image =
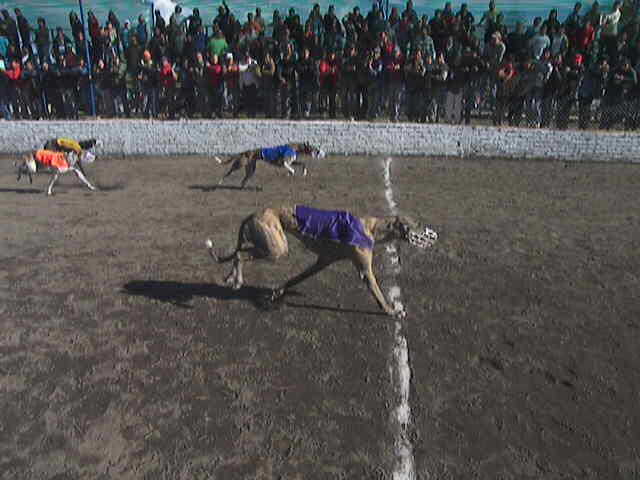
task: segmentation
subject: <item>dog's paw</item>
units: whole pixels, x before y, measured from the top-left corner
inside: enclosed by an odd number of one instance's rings
[[[273,303],[277,303],[283,299],[284,298],[285,290],[283,289],[273,289],[270,296],[270,302]]]
[[[214,158],[218,164],[222,164],[223,163],[221,158],[217,156],[214,156]]]

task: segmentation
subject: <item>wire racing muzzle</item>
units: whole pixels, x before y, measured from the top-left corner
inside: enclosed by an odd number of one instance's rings
[[[438,238],[438,233],[434,230],[426,226],[422,232],[417,232],[412,230],[408,232],[407,238],[408,242],[412,245],[421,248],[426,248],[430,247],[434,245]]]

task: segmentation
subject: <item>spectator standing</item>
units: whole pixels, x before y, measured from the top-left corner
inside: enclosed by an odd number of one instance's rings
[[[318,78],[318,68],[315,60],[311,56],[309,48],[305,47],[303,50],[302,57],[299,61],[296,67],[299,84],[300,108],[302,115],[306,118],[310,117],[314,96],[317,92]]]
[[[580,13],[582,8],[582,2],[576,2],[574,6],[573,10],[567,17],[563,25],[565,29],[566,34],[569,39],[570,44],[575,45],[577,38],[578,33],[580,30],[583,23]]]
[[[257,111],[257,93],[260,75],[260,69],[258,64],[247,51],[239,63],[239,83],[243,98],[243,102],[249,117],[255,118]]]
[[[33,61],[30,60],[25,63],[25,67],[22,73],[22,94],[25,108],[28,118],[33,119],[41,119],[43,116],[43,107],[41,89],[40,74],[36,68]]]
[[[11,120],[12,118],[11,112],[9,108],[9,79],[6,73],[6,66],[4,57],[0,55],[0,115],[2,119],[7,120]]]
[[[239,74],[239,67],[235,60],[234,55],[230,52],[225,53],[225,74],[224,78],[225,84],[225,95],[226,93],[225,104],[227,109],[234,117],[234,118],[238,116],[240,101]]]
[[[216,55],[219,57],[225,53],[226,53],[229,47],[222,31],[218,26],[214,26],[215,32],[213,37],[209,40],[208,47],[208,51],[211,56]]]
[[[636,71],[632,67],[628,59],[623,59],[618,67],[614,69],[606,87],[606,92],[602,102],[607,106],[602,111],[600,129],[610,129],[617,123],[623,121],[627,127],[632,116],[630,110],[630,101],[638,83]]]
[[[334,119],[336,118],[336,108],[338,89],[338,85],[340,74],[340,65],[334,50],[328,52],[326,58],[322,60],[319,65],[319,76],[320,88],[321,104],[328,105],[329,118]]]
[[[582,64],[583,58],[581,54],[573,54],[564,67],[564,81],[559,92],[558,99],[558,113],[556,123],[557,128],[562,129],[568,128],[570,114],[572,109],[576,102],[577,98],[578,87],[584,73]]]
[[[223,114],[222,113],[224,102],[224,83],[225,69],[217,54],[211,54],[211,62],[207,65],[207,69],[209,108],[211,118],[222,118]]]
[[[477,52],[470,47],[466,47],[460,59],[458,67],[458,75],[462,84],[463,92],[463,121],[469,126],[471,117],[471,111],[478,105],[478,92],[480,85],[481,78],[485,72],[485,65],[481,58],[478,56]]]
[[[276,116],[276,92],[277,88],[276,71],[276,64],[270,52],[267,51],[261,63],[262,81],[262,91],[264,102],[263,108],[266,118],[272,118]]]
[[[295,49],[293,43],[287,43],[285,52],[278,63],[276,73],[279,85],[280,115],[281,118],[297,118],[299,115],[298,106],[299,102],[298,97]]]
[[[147,49],[143,53],[143,57],[139,71],[139,77],[142,93],[144,97],[144,115],[148,117],[149,119],[157,117],[159,109],[159,71],[155,64],[153,63],[151,54]]]
[[[612,6],[612,10],[609,14],[601,16],[600,23],[602,28],[601,33],[601,39],[604,49],[610,57],[613,53],[615,48],[616,38],[618,34],[618,26],[621,16],[621,1],[616,0]]]
[[[3,33],[0,29],[0,56],[3,60],[7,58],[8,56],[8,52],[10,43],[8,39]]]
[[[498,69],[496,73],[496,101],[492,113],[493,126],[501,126],[506,114],[511,111],[513,102],[515,97],[515,92],[518,86],[519,81],[518,72],[516,69],[516,61],[514,55],[507,55],[503,63]]]
[[[138,18],[138,23],[136,27],[137,40],[141,48],[145,48],[147,46],[148,38],[148,31],[146,21],[144,17],[141,14]]]
[[[390,119],[394,122],[398,122],[400,117],[400,111],[404,86],[404,59],[399,47],[396,46],[391,53],[386,54],[384,65],[384,72],[383,77],[386,105],[388,109]]]
[[[2,22],[4,25],[5,34],[11,44],[15,45],[18,49],[20,46],[19,35],[17,25],[15,21],[11,16],[8,10],[4,9],[0,11],[2,18]]]
[[[29,48],[29,52],[33,53],[31,45],[32,42],[31,37],[32,28],[29,23],[26,17],[21,12],[20,8],[15,8],[14,11],[16,17],[17,25],[23,47]]]
[[[561,25],[558,19],[558,13],[557,9],[550,10],[548,18],[541,25],[545,27],[547,32],[551,34],[561,27]]]
[[[359,61],[356,47],[352,45],[346,49],[347,55],[343,62],[341,76],[342,89],[343,93],[342,100],[342,104],[343,116],[347,119],[355,120],[355,118],[359,116],[360,102],[358,91],[358,65]]]
[[[176,107],[176,91],[178,76],[171,61],[168,57],[162,57],[161,61],[161,65],[159,73],[160,87],[160,112],[167,118],[172,119],[175,117]]]
[[[129,20],[125,20],[122,30],[121,35],[121,40],[123,52],[127,50],[130,44],[130,40],[132,35],[133,35],[133,30],[131,27],[130,22]]]
[[[62,28],[58,27],[56,30],[56,35],[53,42],[53,55],[56,59],[60,56],[66,56],[68,53],[73,51],[73,45],[71,41],[64,33]]]
[[[576,42],[574,46],[577,51],[581,53],[586,54],[589,50],[591,46],[595,39],[596,33],[595,29],[590,20],[587,19],[583,27],[579,29],[576,38]]]
[[[407,116],[410,121],[416,122],[421,121],[422,115],[425,110],[424,100],[425,98],[425,66],[422,57],[422,53],[419,49],[413,56],[410,61],[405,64],[405,77],[407,97]]]
[[[165,21],[161,14],[160,10],[156,9],[155,12],[154,21],[153,25],[155,29],[159,29],[161,33],[166,34],[167,32],[167,26]]]
[[[564,55],[568,52],[569,48],[569,40],[566,34],[565,35],[564,27],[560,26],[555,29],[552,33],[550,40],[551,40],[551,48],[550,46],[552,56],[560,54]]]
[[[558,107],[559,95],[565,80],[565,69],[563,63],[563,55],[559,54],[551,58],[549,50],[545,50],[542,57],[538,63],[540,65],[539,70],[540,74],[544,74],[545,70],[548,74],[543,86],[542,101],[541,118],[540,127],[545,128],[550,127]],[[546,66],[542,67],[543,63]]]
[[[551,44],[551,41],[547,34],[546,26],[541,26],[539,32],[531,38],[529,42],[530,54],[536,60],[540,58],[545,49],[550,48]]]
[[[584,18],[584,22],[588,21],[595,27],[600,26],[601,22],[602,13],[600,9],[600,5],[597,0],[593,2],[593,3],[590,9],[587,13]]]
[[[488,10],[484,12],[479,22],[478,21],[478,26],[485,25],[485,42],[488,42],[490,37],[494,30],[492,30],[497,19],[498,14],[500,13],[496,8],[495,1],[491,0],[489,3]]]
[[[528,42],[525,31],[524,24],[520,21],[518,21],[513,31],[508,34],[505,42],[506,48],[506,54],[514,55],[516,60],[520,60],[527,56]]]
[[[609,76],[609,66],[606,59],[601,59],[598,62],[593,64],[586,72],[583,80],[580,85],[578,93],[579,109],[579,129],[585,129],[590,126],[592,105],[594,100],[602,98],[603,92]]]

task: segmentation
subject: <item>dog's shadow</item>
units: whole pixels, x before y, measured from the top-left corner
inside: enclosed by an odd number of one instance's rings
[[[218,190],[224,190],[247,191],[253,191],[258,192],[262,191],[262,187],[257,186],[255,187],[242,187],[234,185],[192,185],[187,188],[194,190],[199,190],[203,192],[210,192]]]
[[[5,193],[26,194],[38,194],[43,193],[43,190],[35,188],[22,188],[24,189],[16,188],[0,188],[0,193]]]
[[[137,280],[129,282],[123,286],[121,293],[134,296],[142,296],[154,300],[165,302],[181,308],[190,309],[194,307],[188,303],[195,297],[214,298],[220,300],[244,300],[249,301],[258,309],[267,311],[280,307],[283,303],[282,301],[272,302],[271,298],[272,290],[264,287],[244,286],[237,291],[227,286],[210,283],[187,283],[172,281]],[[288,291],[288,295],[297,293]]]
[[[129,282],[123,286],[121,293],[133,296],[141,296],[150,299],[168,303],[180,308],[189,309],[194,307],[188,303],[195,297],[214,298],[220,300],[245,300],[250,302],[258,309],[262,311],[271,311],[276,310],[283,306],[321,311],[385,316],[381,311],[368,311],[310,304],[293,303],[287,300],[293,296],[303,296],[294,290],[287,291],[286,295],[275,301],[271,300],[273,290],[269,288],[244,285],[241,289],[235,290],[227,286],[210,283],[187,283],[172,281],[137,280]]]

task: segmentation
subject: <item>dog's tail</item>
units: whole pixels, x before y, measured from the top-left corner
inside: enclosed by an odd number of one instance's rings
[[[205,243],[208,251],[212,259],[218,263],[224,263],[228,262],[234,258],[240,249],[241,249],[245,239],[245,230],[247,223],[253,218],[253,214],[243,220],[240,226],[236,248],[232,252],[227,255],[221,255],[217,252],[215,250],[213,241],[208,237]]]
[[[231,156],[224,160],[217,156],[214,156],[214,158],[218,164],[225,165],[230,163],[235,160],[236,157],[235,156]]]

